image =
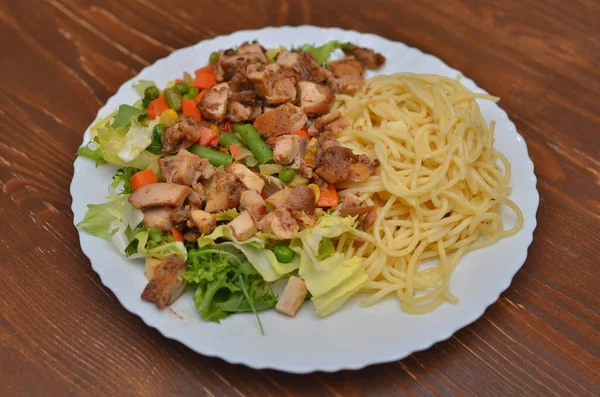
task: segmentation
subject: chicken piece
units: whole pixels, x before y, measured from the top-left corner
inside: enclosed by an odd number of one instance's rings
[[[241,54],[250,54],[252,53],[263,54],[265,53],[265,49],[256,41],[255,41],[251,43],[246,42],[242,43],[238,48],[238,53]]]
[[[369,232],[373,227],[375,223],[378,216],[377,212],[376,210],[372,210],[365,215],[358,229],[365,232]]]
[[[247,67],[247,77],[254,85],[256,91],[259,96],[263,97],[265,102],[269,104],[280,104],[285,102],[294,100],[297,94],[296,88],[297,74],[290,69],[281,67],[277,64],[270,64],[266,66],[259,64],[252,64]]]
[[[300,81],[308,81],[319,84],[325,82],[331,76],[331,72],[317,64],[315,57],[310,53],[300,52],[296,63],[292,67],[295,72],[298,73]]]
[[[285,188],[285,189],[280,190],[268,197],[265,201],[265,202],[273,208],[279,208],[283,206],[284,206],[290,195],[293,189],[289,188]]]
[[[207,159],[191,153],[184,149],[180,149],[177,155],[168,157],[162,157],[157,160],[162,174],[166,182],[180,184],[189,186],[201,179],[210,179],[216,171],[215,167],[211,165]]]
[[[328,87],[310,82],[302,81],[298,83],[300,91],[300,108],[309,116],[315,116],[328,113],[331,105],[335,98]]]
[[[266,103],[271,104],[281,104],[289,101],[293,101],[297,97],[296,83],[297,79],[293,76],[286,76],[282,74],[281,76],[277,76],[277,80],[272,84],[271,94],[264,98]]]
[[[266,56],[262,53],[253,52],[242,54],[231,53],[230,51],[226,51],[220,55],[217,62],[217,71],[215,75],[218,81],[230,80],[238,70],[245,70],[248,65],[257,63],[264,64],[268,63]]]
[[[292,239],[299,230],[299,227],[297,222],[286,208],[278,208],[261,219],[258,223],[258,229],[264,232],[270,233],[276,236],[276,238],[281,240]]]
[[[256,92],[259,96],[263,96],[270,95],[271,91],[269,75],[273,70],[273,73],[277,65],[268,65],[266,66],[262,64],[251,64],[247,66],[246,71],[247,79],[253,83],[254,88]]]
[[[286,67],[292,67],[298,62],[300,57],[299,53],[295,52],[291,52],[286,50],[279,52],[276,57],[275,60],[278,65]]]
[[[273,152],[275,163],[282,164],[286,165],[292,163],[300,153],[301,149],[306,146],[306,139],[302,137],[295,135],[285,135],[278,137],[279,139],[275,143]],[[300,144],[303,140],[304,145]]]
[[[147,257],[145,261],[144,270],[144,274],[148,281],[149,281],[153,278],[157,268],[162,264],[162,260],[158,258],[151,257]]]
[[[295,276],[291,276],[288,280],[283,292],[275,308],[276,311],[291,317],[295,317],[306,297],[308,291],[305,282],[302,278]]]
[[[160,309],[169,306],[179,298],[185,290],[186,284],[185,280],[181,277],[181,273],[185,270],[186,264],[178,255],[169,255],[164,258],[161,264],[156,267],[152,278],[145,288],[141,296],[142,299],[154,303]]]
[[[298,223],[300,230],[314,227],[317,223],[317,217],[314,215],[309,215],[302,211],[293,211],[292,214],[294,218]]]
[[[310,136],[318,136],[323,133],[328,133],[332,136],[336,136],[342,131],[350,126],[350,124],[346,118],[338,111],[326,114],[316,119],[313,123],[309,125],[307,131]]]
[[[266,215],[266,204],[263,198],[257,191],[253,190],[247,190],[242,193],[240,201],[240,209],[248,211],[256,223]]]
[[[259,194],[263,190],[265,183],[263,179],[244,165],[240,163],[234,162],[227,167],[227,171],[237,176],[242,183],[247,189],[251,189],[257,191]]]
[[[367,163],[363,162],[358,162],[351,165],[347,179],[347,181],[354,182],[362,182],[366,180],[372,173],[374,168],[379,165],[379,161],[375,159],[375,161]]]
[[[181,225],[185,223],[187,226],[191,227],[195,226],[191,220],[191,207],[188,205],[176,208],[172,211],[171,218],[174,223]],[[189,225],[187,224],[189,220]]]
[[[235,174],[219,171],[213,178],[212,183],[209,189],[205,209],[206,212],[213,213],[239,206],[241,194],[243,192],[244,188],[243,184]]]
[[[246,240],[258,232],[257,227],[249,211],[245,210],[240,213],[240,215],[228,223],[228,225],[234,237],[239,241],[244,241]]]
[[[227,111],[229,98],[231,95],[231,91],[228,82],[224,82],[215,85],[206,92],[198,104],[198,108],[206,119],[221,121],[223,120]]]
[[[348,193],[342,197],[341,203],[338,206],[337,210],[358,208],[360,205],[360,201],[359,197],[352,193]]]
[[[315,210],[316,198],[314,191],[310,188],[306,186],[302,185],[297,185],[291,189],[291,191],[285,203],[285,207],[293,211],[300,211],[305,213],[309,215],[313,215]]]
[[[350,49],[343,49],[344,53],[348,56],[353,56],[367,68],[372,70],[376,70],[380,68],[385,62],[386,58],[381,54],[377,53],[373,50],[368,48],[360,47],[355,45]]]
[[[161,137],[161,140],[163,151],[167,153],[173,153],[178,151],[183,148],[187,148],[196,142],[200,138],[202,125],[193,118],[186,118],[172,126],[165,129]]]
[[[187,198],[187,202],[196,208],[202,208],[205,197],[206,196],[201,193],[197,192],[196,190],[193,190]]]
[[[315,173],[326,182],[333,184],[344,181],[348,178],[353,160],[353,153],[351,149],[339,146],[333,146],[319,152],[317,152],[314,163]]]
[[[151,228],[159,228],[162,232],[166,234],[170,233],[172,226],[173,226],[171,218],[172,213],[172,209],[168,207],[159,207],[155,208],[151,208],[144,211],[144,217],[143,224]]]
[[[231,100],[228,104],[228,108],[227,113],[229,120],[235,123],[243,121],[249,120],[252,114],[254,108],[251,106],[246,106],[239,102]]]
[[[215,216],[207,212],[200,210],[194,210],[189,213],[195,225],[198,229],[198,230],[202,235],[209,234],[216,228],[216,220]]]
[[[268,138],[281,135],[288,134],[296,130],[302,129],[306,123],[308,119],[305,113],[299,108],[290,103],[286,103],[274,109],[258,116],[255,121],[255,126],[263,136]]]
[[[141,209],[164,206],[175,207],[181,206],[186,198],[191,193],[192,189],[186,186],[170,183],[154,183],[152,184],[144,185],[134,192],[128,199],[131,204],[136,208]]]
[[[364,72],[363,64],[353,57],[351,56],[337,61],[331,62],[327,65],[336,79],[340,92],[346,94],[352,94],[360,90],[365,80],[363,72]]]

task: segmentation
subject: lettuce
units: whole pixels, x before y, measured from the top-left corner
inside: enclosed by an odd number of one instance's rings
[[[319,256],[323,257],[323,251],[318,252],[326,248],[321,245],[321,241],[325,238],[332,239],[330,238],[338,237],[344,233],[349,232],[355,229],[355,218],[351,217],[345,217],[335,216],[325,213],[319,219],[316,226],[310,229],[306,229],[299,232],[297,236],[302,243],[302,249],[309,257],[315,266],[318,266]],[[298,247],[297,241],[292,247]]]
[[[102,151],[92,139],[89,143],[84,146],[80,147],[77,151],[77,155],[80,156],[90,158],[96,162],[96,166],[101,165],[106,163],[103,157]]]
[[[172,236],[163,235],[159,229],[143,227],[136,230],[134,237],[125,250],[126,255],[131,259],[143,257],[153,257],[161,259],[169,255],[174,254],[179,255],[184,261],[187,260],[187,251],[185,245],[181,242],[173,240]]]
[[[337,49],[352,49],[354,45],[347,43],[341,43],[338,41],[334,40],[317,47],[310,44],[306,44],[300,47],[302,51],[310,53],[314,55],[317,63],[321,65],[329,59],[332,52]]]
[[[151,144],[153,139],[152,128],[146,127],[136,122],[134,122],[124,136],[120,150],[118,152],[118,157],[126,163],[130,163],[140,156],[141,153],[145,151],[145,148]]]
[[[144,111],[129,105],[124,104],[120,105],[111,125],[112,128],[116,128],[125,127],[129,126],[131,122],[134,117],[138,117],[145,113]]]
[[[147,80],[139,80],[138,82],[132,85],[132,86],[138,94],[139,96],[143,98],[145,93],[145,91],[148,87],[155,86],[157,84],[153,81]]]
[[[238,211],[235,207],[230,209],[221,211],[214,214],[215,217],[217,221],[230,221],[238,217],[239,213]]]
[[[145,127],[134,121],[128,131],[123,128],[113,128],[110,124],[110,118],[105,118],[102,124],[92,128],[92,132],[106,162],[122,166],[127,166],[142,169],[146,169],[150,164],[155,163],[158,156],[144,150],[152,141],[152,130],[151,126]]]
[[[119,194],[132,194],[133,192],[130,181],[130,178],[136,173],[140,171],[139,169],[131,167],[126,167],[118,169],[116,174],[113,176],[113,180],[110,186],[112,188]],[[120,193],[117,189],[121,186]]]

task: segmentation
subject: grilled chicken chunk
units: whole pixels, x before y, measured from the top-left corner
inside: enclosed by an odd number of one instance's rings
[[[227,171],[237,176],[242,183],[247,189],[251,189],[256,191],[260,193],[263,190],[265,183],[263,179],[244,165],[240,163],[234,162],[227,167]]]
[[[166,153],[173,153],[178,151],[183,148],[187,148],[196,142],[201,137],[201,129],[202,127],[199,122],[192,118],[187,118],[174,125],[165,129],[161,137],[161,141],[163,149]]]
[[[289,164],[293,162],[300,153],[301,149],[305,149],[306,143],[305,138],[295,135],[283,135],[277,138],[281,138],[276,141],[273,152],[275,162],[279,164]]]
[[[175,183],[189,186],[201,179],[205,180],[210,179],[217,169],[209,163],[207,159],[191,153],[185,149],[181,149],[176,156],[164,157],[159,158],[158,163],[165,181],[169,183]]]
[[[264,200],[259,193],[255,190],[246,190],[241,194],[240,205],[240,210],[247,210],[250,214],[256,223],[266,215],[266,204]]]
[[[280,51],[277,55],[275,59],[277,64],[281,66],[288,67],[292,67],[299,61],[300,57],[299,53],[285,50],[284,51]]]
[[[275,235],[277,239],[292,239],[299,230],[298,224],[289,211],[284,208],[279,208],[268,214],[258,222],[258,229],[264,232],[271,233]]]
[[[200,210],[194,210],[189,213],[192,219],[199,232],[204,235],[209,234],[216,228],[216,220],[215,216],[207,212]]]
[[[324,133],[328,133],[332,136],[336,136],[342,131],[350,126],[350,124],[346,118],[338,111],[326,114],[318,118],[312,123],[308,126],[307,133],[311,136],[318,136]]]
[[[256,226],[255,222],[248,210],[243,210],[238,217],[229,222],[228,226],[230,229],[234,237],[239,241],[244,241],[254,235],[258,230]]]
[[[143,223],[147,226],[153,228],[159,228],[162,232],[166,234],[170,233],[171,229],[173,225],[171,217],[173,210],[168,207],[159,207],[155,208],[151,208],[144,211],[144,218]]]
[[[152,184],[144,185],[133,193],[128,200],[135,208],[142,209],[164,206],[174,207],[178,207],[182,205],[187,196],[191,193],[192,189],[186,186],[170,183],[154,183]]]
[[[198,104],[198,108],[202,113],[204,117],[211,120],[222,121],[224,118],[228,109],[228,103],[231,92],[228,82],[224,82],[215,85],[206,92]]]
[[[298,83],[300,91],[300,108],[309,116],[315,116],[328,113],[332,103],[335,98],[332,94],[330,89],[326,86],[306,81],[302,81]]]
[[[277,64],[270,64],[265,66],[261,64],[252,64],[247,67],[247,76],[249,80],[253,82],[257,94],[263,98],[266,103],[271,104],[280,104],[289,101],[293,101],[297,95],[296,84],[298,78],[297,74],[288,68],[283,68]]]
[[[148,281],[149,281],[153,278],[157,268],[162,264],[162,260],[158,258],[148,257],[147,257],[145,261],[144,270],[144,274]]]
[[[262,135],[268,138],[291,133],[293,131],[303,128],[308,119],[305,113],[299,108],[290,103],[286,103],[274,109],[258,116],[255,121],[255,126]]]
[[[351,149],[339,146],[332,146],[322,151],[315,156],[315,173],[325,181],[325,182],[334,184],[340,182],[345,181],[348,177],[353,158],[353,153]]]
[[[293,189],[289,188],[285,188],[285,189],[280,190],[268,197],[265,201],[265,202],[273,208],[279,208],[285,205]]]
[[[170,255],[165,257],[155,269],[152,278],[145,288],[141,296],[143,300],[154,302],[159,309],[169,306],[181,296],[185,289],[186,283],[180,275],[185,269],[186,263],[177,255]]]
[[[283,292],[275,308],[276,311],[291,317],[295,317],[306,297],[308,291],[305,282],[302,278],[295,276],[291,276],[288,280]]]
[[[209,213],[213,213],[239,206],[241,194],[245,188],[240,180],[236,175],[222,171],[218,171],[216,175],[214,176],[210,187],[208,193],[205,211]]]
[[[326,82],[331,76],[331,72],[317,64],[315,57],[310,53],[300,52],[298,58],[297,62],[292,66],[293,70],[299,75],[301,81],[309,81],[317,84]]]
[[[285,203],[285,207],[293,211],[300,211],[305,213],[309,215],[313,215],[315,210],[316,201],[316,197],[314,191],[310,188],[306,186],[302,185],[297,185],[291,189],[291,191]]]
[[[360,47],[355,45],[350,49],[343,49],[344,53],[348,56],[353,56],[359,61],[367,68],[373,70],[379,69],[385,62],[386,58],[381,54],[377,53],[373,50],[368,48]]]
[[[341,93],[352,94],[358,91],[364,83],[365,79],[363,74],[364,70],[363,64],[352,56],[340,60],[328,63],[328,66],[332,73],[337,80],[338,86]]]

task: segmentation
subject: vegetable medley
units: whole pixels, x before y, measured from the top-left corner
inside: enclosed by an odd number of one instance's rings
[[[162,90],[152,81],[140,80],[133,86],[141,97],[134,105],[123,104],[113,113],[99,120],[91,127],[91,142],[80,148],[77,154],[92,159],[97,165],[109,163],[118,166],[109,189],[109,202],[88,205],[88,212],[79,226],[91,234],[109,240],[129,258],[145,258],[145,274],[149,281],[141,296],[161,309],[174,303],[189,286],[195,290],[194,301],[203,320],[217,322],[236,312],[254,312],[262,331],[257,311],[274,308],[279,312],[294,317],[305,300],[311,300],[320,316],[327,316],[335,311],[368,280],[360,258],[347,256],[335,250],[337,239],[358,229],[367,230],[376,218],[376,209],[361,207],[357,197],[350,194],[339,197],[335,184],[365,181],[378,165],[378,161],[344,147],[336,140],[337,133],[348,127],[348,121],[338,112],[329,112],[336,93],[353,94],[363,85],[365,69],[378,69],[386,58],[369,49],[334,41],[321,46],[306,45],[296,49],[264,49],[257,41],[211,54],[208,65],[171,82]],[[279,298],[273,291],[272,283],[287,278],[286,286]],[[342,49],[346,57],[335,61],[328,61],[332,52]]]

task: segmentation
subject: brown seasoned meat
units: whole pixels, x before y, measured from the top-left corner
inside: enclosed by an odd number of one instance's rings
[[[234,174],[222,171],[218,171],[216,175],[213,178],[212,183],[209,189],[205,210],[206,212],[213,213],[239,206],[241,194],[245,189],[239,178]]]
[[[292,275],[288,280],[281,296],[276,306],[275,310],[290,317],[294,317],[304,302],[308,291],[304,279]]]
[[[256,93],[254,89],[253,84],[247,77],[245,70],[237,70],[231,79],[228,83],[231,91],[231,101],[238,102],[246,106],[254,105],[256,98]]]
[[[265,49],[256,41],[251,42],[253,43],[246,42],[242,43],[238,48],[238,53],[243,54],[252,54],[250,53],[265,54]]]
[[[276,57],[275,60],[278,65],[288,67],[292,67],[298,62],[300,58],[300,54],[296,52],[292,52],[284,50],[279,52]]]
[[[332,146],[320,151],[319,151],[315,157],[314,165],[315,173],[325,181],[325,182],[334,184],[340,182],[345,181],[348,177],[353,160],[354,155],[351,149],[339,146]]]
[[[297,62],[292,66],[293,70],[299,75],[300,81],[309,81],[315,83],[322,83],[326,81],[331,76],[331,72],[317,64],[316,60],[312,54],[303,52],[300,52],[298,58]]]
[[[309,215],[302,211],[292,211],[292,214],[294,218],[297,222],[301,230],[302,229],[311,228],[315,226],[317,223],[317,217],[314,215]]]
[[[297,222],[286,208],[279,208],[268,214],[258,222],[258,229],[264,232],[274,234],[277,239],[292,239],[299,230],[299,227]]]
[[[265,183],[263,179],[257,174],[244,165],[240,163],[234,162],[227,167],[227,172],[231,173],[238,177],[241,182],[247,189],[251,189],[257,191],[259,194],[264,189]]]
[[[371,161],[368,157],[362,155],[357,158],[358,161],[352,164],[347,180],[351,182],[362,182],[366,180],[373,172],[376,167],[380,165],[380,161],[376,160]]]
[[[190,215],[194,223],[198,230],[202,234],[210,234],[216,227],[216,220],[215,216],[211,214],[201,210],[192,210]]]
[[[306,146],[306,139],[297,135],[283,135],[276,138],[282,138],[275,141],[273,151],[274,159],[276,163],[285,165],[290,164],[299,156],[303,157]]]
[[[233,100],[229,101],[227,113],[229,120],[233,122],[238,122],[245,121],[249,120],[252,114],[253,110],[253,106],[247,106],[237,101]]]
[[[229,55],[226,53],[219,57],[218,64],[218,68],[223,72],[216,75],[218,81],[228,80],[231,79],[237,70],[244,70],[250,64],[256,63],[267,64],[267,59],[263,53],[256,53],[252,52],[252,53]]]
[[[240,215],[228,223],[228,225],[235,239],[239,241],[244,241],[256,234],[258,230],[256,226],[255,222],[249,211],[245,210],[240,213]]]
[[[166,182],[180,184],[189,186],[201,179],[210,179],[217,169],[209,163],[207,159],[191,153],[185,149],[181,149],[175,156],[165,157],[158,158],[158,162],[162,175]]]
[[[315,210],[315,205],[316,197],[314,191],[310,188],[306,186],[302,185],[296,185],[292,190],[286,202],[285,207],[293,211],[300,211],[305,213],[309,215],[313,215]]]
[[[353,46],[353,49],[343,49],[344,53],[348,56],[353,56],[359,61],[367,68],[373,70],[379,69],[385,62],[386,58],[382,54],[378,53],[371,49],[357,46]]]
[[[186,283],[180,275],[185,270],[186,264],[178,255],[170,255],[165,257],[162,261],[154,270],[152,278],[145,288],[141,296],[142,299],[156,304],[159,309],[169,306],[177,300],[181,296],[185,289]]]
[[[208,90],[197,106],[205,118],[213,120],[222,121],[224,118],[227,111],[229,98],[231,95],[231,91],[228,82],[222,82],[224,83],[217,84]]]
[[[318,118],[312,123],[308,127],[307,131],[310,136],[318,136],[321,134],[326,132],[334,136],[336,136],[342,131],[350,126],[350,124],[346,118],[338,111],[326,114]]]
[[[176,208],[172,211],[171,218],[173,222],[177,224],[181,224],[185,223],[190,219],[191,215],[191,209],[188,205]]]
[[[171,219],[172,209],[168,207],[158,207],[156,208],[151,208],[144,211],[144,218],[143,223],[147,226],[153,228],[159,228],[162,232],[166,234],[170,233],[173,224]]]
[[[280,190],[279,190],[271,195],[265,200],[267,204],[274,208],[278,208],[283,207],[286,203],[292,191],[292,188],[285,188]]]
[[[258,116],[255,121],[255,126],[262,135],[268,138],[280,135],[288,134],[296,130],[303,128],[308,119],[305,113],[299,108],[290,103],[286,103],[274,109]]]
[[[282,67],[277,64],[270,64],[266,66],[259,64],[250,64],[246,70],[248,79],[252,82],[258,95],[263,98],[266,103],[271,104],[280,104],[289,101],[293,101],[296,97],[297,93],[296,89],[296,85],[298,78],[297,74],[291,69]]]
[[[345,210],[357,208],[360,206],[360,201],[359,197],[354,194],[350,193],[348,193],[342,198],[341,202],[338,207],[339,210]]]
[[[330,88],[323,85],[318,84],[306,81],[300,81],[298,85],[300,92],[300,108],[309,116],[315,116],[328,113],[331,106],[335,98],[332,94]]]
[[[187,118],[174,125],[165,129],[161,137],[161,141],[164,152],[169,153],[173,153],[183,148],[187,148],[196,142],[200,138],[202,125],[193,118]]]
[[[263,198],[257,191],[253,190],[247,190],[242,193],[240,201],[240,209],[248,211],[256,223],[266,215],[266,206],[265,202]]]
[[[362,63],[353,57],[346,57],[346,58],[336,61],[331,62],[327,65],[337,80],[337,84],[341,93],[348,94],[352,94],[360,90],[365,81],[364,74],[364,68]]]
[[[164,206],[175,207],[181,206],[183,202],[191,192],[193,190],[186,186],[170,183],[154,183],[152,184],[144,185],[134,192],[128,199],[131,204],[136,208],[141,209]]]
[[[372,210],[365,215],[358,229],[365,232],[369,232],[371,230],[375,223],[378,215],[377,210]]]

